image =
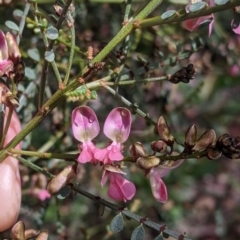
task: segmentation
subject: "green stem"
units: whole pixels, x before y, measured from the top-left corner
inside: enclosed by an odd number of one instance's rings
[[[11,122],[13,112],[13,108],[11,107],[10,106],[9,110],[6,123],[3,131],[2,138],[0,144],[0,149],[2,149],[5,139],[7,135],[8,130]]]
[[[73,22],[70,29],[71,35],[71,43],[70,54],[68,62],[68,66],[67,68],[65,77],[63,82],[64,82],[65,85],[67,85],[69,78],[72,65],[74,55],[75,45],[75,29],[74,22]],[[72,19],[71,13],[68,10],[67,15],[68,19]]]
[[[161,17],[155,17],[147,19],[142,20],[139,22],[139,26],[142,27],[147,27],[172,23],[179,23],[188,19],[196,18],[198,17],[205,16],[218,12],[233,8],[240,5],[240,0],[232,0],[227,3],[228,4],[222,5],[217,5],[213,7],[209,7],[205,9],[198,12],[194,12],[183,14],[185,15],[176,14],[175,17],[171,17],[163,20]]]
[[[52,153],[42,152],[28,151],[22,150],[10,149],[7,151],[13,154],[17,154],[22,155],[35,157],[40,158],[48,159],[51,158],[62,159],[66,160],[69,159],[76,160],[79,154],[66,154]],[[31,161],[27,160],[30,162],[33,162]]]
[[[21,158],[23,157],[16,156],[15,158],[25,165],[26,166],[36,171],[45,175],[50,178],[54,178],[54,175],[53,175],[44,169],[31,162],[26,160],[27,159]]]

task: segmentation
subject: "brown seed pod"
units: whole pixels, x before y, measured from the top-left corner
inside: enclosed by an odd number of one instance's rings
[[[130,153],[134,161],[135,161],[140,157],[142,157],[146,155],[145,149],[143,145],[141,144],[143,143],[137,142],[135,143],[131,145],[130,144],[129,151]]]
[[[159,157],[153,156],[146,156],[144,157],[139,157],[136,162],[137,164],[141,169],[148,170],[159,165],[161,163],[161,159]]]
[[[65,186],[69,183],[76,174],[76,165],[70,165],[72,166],[68,166],[65,168],[50,181],[47,187],[47,191],[51,194],[54,194],[58,192]]]
[[[216,138],[216,134],[214,130],[210,129],[210,130],[205,131],[199,138],[196,142],[196,143],[192,150],[199,152],[206,150],[206,148],[211,147],[209,146],[214,146],[215,144]]]
[[[11,232],[11,238],[14,240],[25,240],[25,233],[24,235],[25,230],[25,226],[23,222],[21,221],[18,222],[12,227]]]

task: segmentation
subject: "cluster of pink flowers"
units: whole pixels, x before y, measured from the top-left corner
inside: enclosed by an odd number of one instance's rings
[[[78,159],[78,162],[84,164],[89,162],[96,166],[99,162],[103,167],[101,183],[103,188],[109,178],[110,183],[108,190],[108,196],[119,201],[124,201],[131,200],[134,196],[136,192],[136,188],[134,184],[123,177],[126,173],[121,170],[120,165],[116,162],[123,160],[124,156],[122,154],[123,144],[129,136],[131,125],[131,114],[128,109],[120,107],[114,109],[110,112],[105,121],[103,131],[106,136],[113,142],[104,149],[98,149],[92,141],[99,133],[100,131],[99,123],[96,115],[90,107],[85,106],[81,106],[74,109],[72,113],[72,129],[74,137],[80,142],[79,146],[80,152]],[[168,197],[167,189],[162,179],[170,170],[179,166],[183,161],[176,161],[171,166],[163,165],[152,168],[148,173],[149,178],[153,195],[157,201],[164,203],[167,201]]]
[[[210,37],[214,24],[214,16],[212,13],[211,15],[199,17],[198,18],[190,19],[186,20],[183,24],[186,29],[190,31],[194,31],[202,24],[207,21],[210,21],[209,26],[208,36]],[[238,14],[237,14],[235,10],[235,15],[231,22],[231,27],[233,31],[237,34],[240,34],[240,23]],[[185,9],[188,14],[190,11],[190,6],[195,2],[197,1],[190,0],[188,4]],[[215,4],[214,0],[205,0],[206,3],[211,7],[213,7]],[[197,2],[202,2],[201,0]]]
[[[132,183],[121,176],[126,174],[121,170],[119,165],[115,162],[123,160],[124,157],[121,152],[122,150],[123,144],[129,136],[131,125],[131,114],[128,109],[120,107],[114,109],[110,112],[105,121],[103,132],[112,142],[110,145],[103,149],[98,149],[92,141],[99,133],[100,131],[99,123],[96,115],[90,107],[85,106],[81,106],[74,109],[72,113],[72,128],[74,137],[81,143],[79,146],[81,152],[78,158],[78,163],[85,163],[90,162],[94,165],[100,163],[103,167],[103,171],[101,183],[103,188],[109,178],[110,183],[108,190],[108,195],[113,199],[120,201],[126,201],[132,199],[136,192],[136,186]]]

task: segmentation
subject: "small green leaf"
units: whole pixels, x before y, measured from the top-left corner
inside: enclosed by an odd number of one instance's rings
[[[153,239],[155,240],[164,240],[163,236],[162,235],[161,233],[159,236],[158,234],[158,236]]]
[[[164,20],[171,17],[177,13],[175,10],[169,10],[167,11],[161,15],[161,18]]]
[[[45,54],[45,60],[49,62],[50,62],[54,61],[55,57],[55,55],[53,51],[53,50],[49,51],[46,51]]]
[[[191,5],[190,4],[189,11],[191,12],[195,12],[205,9],[207,6],[208,5],[204,2],[197,2],[195,3]]]
[[[131,240],[143,240],[145,235],[145,230],[142,224],[141,225],[134,229],[134,230],[131,236]]]
[[[40,61],[40,56],[39,52],[37,48],[32,48],[34,49],[29,49],[27,52],[28,56],[35,61],[38,62]]]
[[[19,28],[17,24],[11,21],[6,21],[5,24],[8,28],[18,32],[19,30]]]
[[[57,39],[59,35],[58,31],[55,27],[51,26],[47,29],[46,33],[47,37],[52,40],[53,40]]]
[[[15,9],[17,10],[14,10],[13,14],[14,18],[18,21],[20,21],[23,16],[23,11],[19,9]]]
[[[228,0],[215,0],[215,4],[218,5],[224,5],[228,3],[230,1]]]
[[[124,225],[124,221],[121,213],[117,215],[112,219],[110,226],[110,230],[115,233],[117,233],[121,231],[123,229]]]
[[[71,188],[68,186],[66,186],[62,188],[58,193],[57,198],[61,200],[64,199],[69,196],[70,192],[71,192]]]
[[[28,67],[26,67],[25,70],[25,75],[29,80],[33,80],[37,78],[35,77],[37,77],[35,72],[32,68]]]

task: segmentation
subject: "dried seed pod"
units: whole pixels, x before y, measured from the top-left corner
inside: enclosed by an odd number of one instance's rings
[[[191,125],[193,126],[189,127],[185,135],[185,143],[186,147],[191,148],[194,146],[197,139],[197,129],[195,125]]]
[[[157,125],[157,129],[159,134],[161,138],[161,140],[163,140],[167,145],[172,146],[174,142],[174,138],[171,134],[169,128],[165,119],[162,115],[158,120]]]
[[[209,149],[207,153],[207,157],[211,160],[215,160],[220,158],[222,154],[222,152],[220,150],[216,149]]]
[[[240,157],[240,137],[233,138],[228,134],[223,134],[223,135],[219,137],[216,144],[216,148],[221,151],[223,155],[231,159],[239,159]]]
[[[144,157],[139,157],[136,162],[137,164],[141,169],[148,170],[159,165],[161,163],[161,159],[159,157],[153,156],[146,156]]]
[[[47,191],[51,194],[54,194],[60,191],[63,187],[67,185],[76,174],[76,165],[70,165],[72,166],[68,166],[65,168],[50,181],[47,187]]]
[[[135,143],[131,145],[130,144],[129,151],[130,153],[134,161],[135,161],[140,157],[142,157],[146,155],[145,149],[143,145],[141,144],[143,143],[137,142]]]
[[[200,152],[206,150],[206,148],[207,148],[214,145],[216,140],[216,134],[214,130],[210,129],[210,130],[205,131],[199,138],[196,142],[196,143],[192,150]]]
[[[157,140],[159,141],[153,141],[150,146],[153,151],[156,152],[162,152],[166,150],[167,148],[167,146],[165,142],[161,140]]]
[[[25,238],[26,240],[34,238],[38,236],[40,232],[41,231],[33,229],[29,229],[27,230],[26,230],[24,234],[25,236]]]
[[[18,222],[12,227],[11,232],[11,238],[14,240],[25,240],[25,233],[24,235],[25,230],[25,226],[23,222],[21,221]]]
[[[193,64],[189,64],[187,67],[183,67],[172,75],[169,79],[169,81],[175,84],[180,83],[178,82],[189,83],[190,80],[194,79],[195,72],[196,72]]]
[[[37,236],[36,240],[47,240],[48,238],[48,232],[47,231],[44,231],[40,232],[41,233]]]

